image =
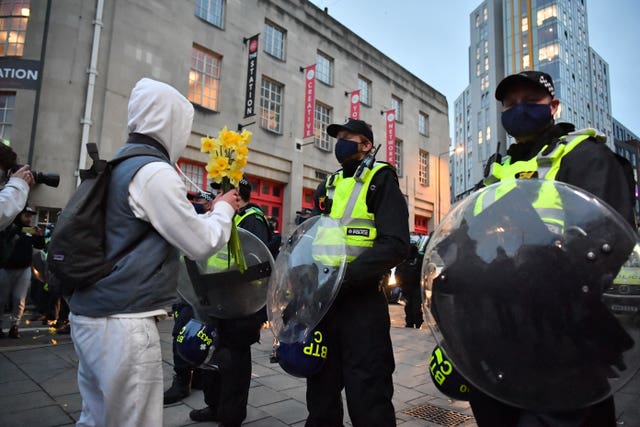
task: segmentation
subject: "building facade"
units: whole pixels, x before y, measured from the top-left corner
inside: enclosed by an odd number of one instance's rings
[[[393,61],[307,0],[140,0],[96,1],[2,0],[0,4],[10,6],[16,15],[4,14],[24,25],[20,55],[10,43],[5,43],[5,55],[8,59],[39,63],[38,89],[8,87],[0,77],[0,96],[4,96],[5,119],[2,130],[21,160],[29,158],[34,169],[61,174],[61,183],[57,189],[39,185],[34,188],[29,202],[39,209],[39,222],[53,222],[54,212],[63,207],[77,185],[77,171],[89,166],[84,143],[97,142],[102,156],[109,159],[126,139],[127,106],[130,90],[141,77],[149,77],[171,84],[187,97],[195,107],[194,123],[188,146],[178,166],[198,188],[206,188],[206,154],[200,152],[200,137],[216,134],[224,125],[231,129],[244,128],[254,132],[245,173],[253,184],[252,200],[277,219],[285,233],[292,229],[296,210],[313,205],[313,193],[318,184],[339,167],[333,153],[333,140],[323,132],[329,123],[345,121],[352,113],[352,93],[359,89],[359,117],[372,125],[376,144],[381,146],[377,159],[396,163],[400,184],[410,209],[410,229],[426,234],[449,208],[448,161],[437,155],[448,150],[448,106],[444,96]],[[304,139],[305,108],[308,104],[305,67],[316,65],[312,134]],[[394,109],[395,138],[387,145],[387,113]],[[247,82],[250,74],[254,99],[249,103]],[[250,47],[257,34],[257,51]],[[0,33],[11,40],[12,32]]]
[[[456,169],[455,173],[467,173],[466,181],[457,176],[452,177],[454,198],[459,199],[470,192],[473,185],[483,178],[483,171],[490,154],[497,151],[499,141],[499,152],[504,153],[513,140],[502,128],[500,119],[501,107],[494,97],[496,86],[504,76],[527,70],[538,70],[548,73],[553,79],[557,98],[561,99],[561,105],[555,117],[556,121],[572,122],[578,128],[594,127],[608,136],[608,143],[613,149],[608,65],[589,45],[586,4],[584,0],[486,0],[470,14],[471,40],[469,66],[469,88],[470,98],[466,106],[460,105],[470,118],[470,128],[459,131],[469,131],[471,135],[454,135],[454,140],[469,139],[473,146],[465,151],[471,170]],[[459,117],[456,109],[454,117]]]

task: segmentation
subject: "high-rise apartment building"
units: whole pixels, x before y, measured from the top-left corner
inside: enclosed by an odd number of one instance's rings
[[[555,117],[556,121],[566,121],[575,124],[577,128],[595,127],[609,137],[609,143],[612,147],[611,106],[609,91],[608,65],[589,45],[586,4],[584,0],[485,0],[470,14],[469,86],[455,103],[455,118],[464,116],[469,126],[454,127],[454,144],[466,144],[458,155],[466,159],[452,159],[452,194],[455,200],[464,197],[483,176],[484,168],[490,155],[496,151],[500,142],[499,151],[503,153],[514,140],[503,132],[500,119],[501,107],[494,97],[495,87],[504,76],[526,70],[537,70],[546,72],[553,77],[557,97],[561,100],[561,107]]]

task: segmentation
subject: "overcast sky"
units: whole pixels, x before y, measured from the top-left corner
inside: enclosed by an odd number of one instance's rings
[[[320,8],[328,7],[330,15],[405,68],[447,97],[452,122],[454,101],[468,84],[469,15],[483,1],[479,0],[403,0],[387,1],[355,0],[310,0]],[[588,17],[590,46],[609,64],[612,116],[640,137],[640,46],[640,0],[586,0]]]

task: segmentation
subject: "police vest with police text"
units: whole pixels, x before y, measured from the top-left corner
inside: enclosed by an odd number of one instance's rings
[[[341,227],[340,233],[344,236],[347,262],[351,262],[368,248],[372,247],[377,235],[374,214],[369,212],[366,201],[368,191],[370,188],[372,179],[379,170],[392,166],[383,162],[375,162],[371,169],[366,168],[352,177],[343,177],[343,171],[339,171],[329,177],[326,183],[327,199],[331,200],[331,208],[329,216],[340,221]],[[335,245],[340,238],[332,233],[319,233],[314,242],[314,257],[318,258],[322,247]],[[331,265],[335,264],[329,255],[322,261],[326,264]]]

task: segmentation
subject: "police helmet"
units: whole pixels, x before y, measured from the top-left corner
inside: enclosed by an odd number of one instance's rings
[[[469,382],[461,375],[457,372],[445,353],[439,345],[436,345],[431,355],[429,363],[429,373],[434,384],[439,391],[446,396],[452,399],[462,401],[468,401],[470,391]]]
[[[276,350],[276,355],[279,363],[283,370],[293,376],[304,378],[310,377],[318,373],[324,365],[328,352],[328,348],[323,334],[320,330],[316,329],[311,331],[307,338],[302,341],[288,343],[280,342]]]
[[[182,328],[176,337],[176,351],[182,358],[194,366],[206,368],[211,368],[211,361],[214,353],[219,343],[219,337],[217,329],[196,319],[190,319]]]

